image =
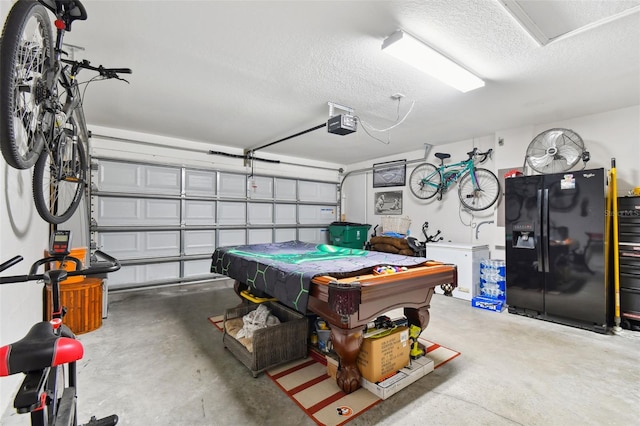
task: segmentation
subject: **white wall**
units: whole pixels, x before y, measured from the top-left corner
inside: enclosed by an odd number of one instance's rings
[[[244,166],[243,160],[224,156],[207,154],[211,150],[237,155],[243,155],[242,150],[219,146],[209,143],[185,140],[155,135],[97,126],[89,126],[92,133],[90,152],[92,156],[105,157],[127,160],[135,160],[155,163],[206,168],[219,170],[268,175],[335,182],[339,181],[339,170],[342,165],[292,157],[276,156],[265,152],[257,151],[255,157],[281,161],[277,164],[260,161],[254,161],[253,168]]]
[[[465,153],[475,146],[482,150],[494,148],[493,159],[480,166],[491,170],[498,175],[497,170],[523,166],[526,149],[535,136],[545,130],[555,127],[571,128],[582,137],[592,157],[586,168],[604,168],[609,171],[612,156],[617,159],[618,195],[625,195],[632,188],[640,185],[640,106],[636,106],[562,121],[531,125],[513,129],[498,130],[492,135],[433,147],[428,155],[427,161],[436,164],[438,160],[432,155],[436,152],[446,152],[452,155],[451,162],[466,158]],[[404,202],[402,215],[412,219],[410,234],[422,239],[421,227],[423,222],[428,221],[430,234],[440,229],[446,241],[465,243],[489,244],[494,258],[503,258],[504,228],[497,225],[497,210],[502,204],[483,212],[469,213],[461,210],[456,186],[446,193],[442,201],[432,200],[419,200],[411,194],[409,187],[372,188],[372,172],[352,174],[346,178],[342,195],[344,220],[375,225],[381,223],[381,216],[374,214],[374,192],[402,189]],[[411,160],[423,157],[423,151],[415,151],[350,165],[346,168],[347,172],[371,167],[375,163],[402,159]],[[407,166],[407,182],[411,172],[417,164]],[[495,221],[491,224],[483,224],[477,229],[478,225],[486,221]],[[577,166],[582,167],[582,161]],[[372,139],[371,143],[378,143]]]
[[[47,224],[38,215],[32,200],[31,171],[19,171],[8,167],[4,161],[0,159],[0,263],[20,254],[25,258],[21,263],[2,273],[2,275],[26,274],[31,263],[41,257],[48,241],[47,235],[48,229]],[[33,324],[42,319],[42,284],[33,283],[9,284],[0,286],[0,346],[22,338]],[[0,408],[4,413],[4,408],[10,405],[12,395],[23,378],[15,375],[7,378],[0,378]],[[11,2],[4,1],[0,3],[0,21],[3,23]]]

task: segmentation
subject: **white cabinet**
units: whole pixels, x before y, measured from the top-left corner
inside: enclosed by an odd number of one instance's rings
[[[458,279],[458,286],[453,292],[454,297],[470,301],[475,295],[474,293],[479,284],[480,278],[480,263],[482,259],[489,259],[489,249],[488,245],[479,245],[456,243],[431,243],[426,245],[426,257],[429,259],[457,265]],[[436,292],[442,294],[443,292],[440,287],[436,287]]]

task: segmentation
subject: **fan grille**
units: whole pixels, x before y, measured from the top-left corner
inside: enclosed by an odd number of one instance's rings
[[[561,172],[569,170],[578,163],[582,157],[585,150],[584,144],[582,139],[574,130],[559,128],[553,128],[545,131],[537,135],[528,146],[526,154],[526,162],[534,171],[545,174]]]

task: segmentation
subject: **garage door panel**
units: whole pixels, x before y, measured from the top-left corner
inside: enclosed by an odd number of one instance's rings
[[[247,207],[248,215],[248,224],[273,224],[273,208],[272,204],[266,203],[248,203]]]
[[[242,202],[222,202],[218,202],[218,223],[221,225],[242,225],[246,223],[246,204]]]
[[[152,281],[170,281],[179,279],[180,262],[174,262],[159,263],[130,265],[122,266],[119,271],[109,274],[109,288],[112,289],[133,285],[146,283]]]
[[[337,186],[334,184],[320,182],[302,181],[298,181],[298,197],[300,201],[317,202],[330,202],[332,203],[337,201]]]
[[[169,262],[165,263],[157,263],[153,264],[141,265],[143,268],[144,281],[152,281],[177,280],[180,276],[180,262]]]
[[[149,194],[153,193],[179,195],[180,191],[181,170],[178,168],[132,163],[105,161],[98,162],[98,179],[95,183],[97,188],[101,191],[112,192],[125,192],[129,193],[133,192]]]
[[[247,181],[245,175],[234,174],[226,173],[219,173],[219,196],[222,197],[243,198],[246,197]]]
[[[168,195],[180,195],[181,179],[181,170],[176,168],[161,167],[155,166],[145,166],[142,171],[145,178],[143,182],[143,186],[142,190],[147,193],[152,193]]]
[[[297,208],[295,204],[275,204],[275,224],[296,224],[297,220]]]
[[[274,178],[274,185],[275,199],[279,200],[296,201],[297,199],[297,181],[292,179]]]
[[[142,250],[141,249],[140,232],[119,232],[117,233],[102,233],[98,234],[98,245],[100,249],[120,260],[132,259],[138,257]]]
[[[211,225],[215,223],[216,202],[213,201],[185,200],[185,223],[188,225]]]
[[[187,169],[185,172],[185,194],[189,196],[206,196],[211,197],[215,196],[216,190],[216,173],[212,172],[196,170],[191,170]]]
[[[298,219],[300,224],[328,224],[336,220],[337,211],[335,206],[323,205],[325,206],[317,205],[298,205]]]
[[[145,242],[144,247],[143,257],[179,256],[180,252],[180,231],[153,231],[151,232],[140,233]]]
[[[168,199],[141,199],[118,197],[99,197],[98,202],[98,214],[96,220],[99,225],[106,226],[125,226],[172,225],[179,225],[180,221],[180,201]]]
[[[185,246],[185,255],[204,254],[211,254],[215,249],[215,230],[190,230],[185,232],[185,238],[184,242]]]
[[[271,229],[250,229],[248,232],[248,244],[256,244],[271,243],[273,239],[273,233]]]
[[[298,231],[299,238],[301,241],[322,244],[328,244],[329,241],[328,236],[328,229],[324,228],[300,228]]]
[[[246,233],[245,229],[227,229],[223,230],[220,230],[218,234],[218,246],[221,247],[233,245],[242,245],[246,244]]]
[[[281,242],[295,240],[297,237],[297,230],[294,228],[279,228],[275,230],[275,241],[273,242]]]
[[[140,279],[141,273],[141,268],[137,265],[126,265],[121,267],[118,271],[109,273],[108,278],[108,285],[110,290],[119,289],[117,288],[125,287],[132,284],[137,283],[144,282]]]
[[[142,186],[140,176],[141,165],[106,161],[100,161],[98,165],[98,171],[97,178],[93,182],[100,191],[129,192],[133,188],[138,189]]]
[[[273,199],[274,191],[273,178],[269,177],[255,176],[250,178],[248,188],[249,189],[248,196],[253,199]]]
[[[99,197],[98,201],[98,214],[96,220],[99,225],[118,225],[137,224],[142,221],[142,209],[143,207],[142,200],[131,198],[103,197]]]
[[[185,277],[190,277],[214,275],[210,273],[211,263],[211,259],[201,259],[199,260],[192,260],[184,262],[184,273]]]
[[[178,256],[180,251],[180,233],[177,229],[176,231],[127,231],[108,233],[101,233],[98,238],[100,247],[106,252],[121,260],[132,259],[167,256]]]
[[[180,225],[180,200],[164,199],[143,199],[144,210],[144,215],[142,219],[143,223],[141,224],[154,225]]]

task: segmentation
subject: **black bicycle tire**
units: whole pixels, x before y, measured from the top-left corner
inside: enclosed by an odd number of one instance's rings
[[[460,201],[465,208],[474,211],[481,211],[487,209],[496,203],[500,195],[500,182],[492,171],[482,168],[475,168],[476,178],[482,175],[485,175],[495,183],[495,193],[490,195],[491,200],[488,204],[478,207],[468,203],[467,197],[463,195],[464,193],[465,186],[469,181],[472,185],[471,177],[469,172],[462,176],[458,183],[458,194]],[[474,201],[477,198],[473,197]]]
[[[18,169],[28,169],[35,164],[44,146],[45,141],[43,133],[37,127],[29,141],[26,145],[24,154],[22,153],[16,132],[15,120],[16,103],[14,73],[18,66],[20,43],[21,38],[29,20],[33,17],[37,20],[42,31],[43,43],[47,52],[47,57],[43,61],[43,68],[41,74],[45,74],[53,59],[53,39],[50,19],[47,11],[42,5],[35,1],[28,0],[16,2],[11,9],[5,22],[0,47],[0,56],[2,60],[0,64],[0,149],[5,160],[11,167]],[[42,117],[30,119],[39,123]]]
[[[41,217],[46,221],[52,224],[60,224],[68,220],[73,214],[81,202],[86,182],[87,171],[88,172],[86,155],[84,145],[78,141],[77,146],[76,156],[79,161],[79,171],[82,175],[78,182],[76,189],[71,201],[61,213],[54,213],[50,211],[49,204],[49,194],[45,194],[45,170],[51,153],[47,150],[43,151],[34,168],[33,181],[33,196],[36,209]],[[69,120],[69,124],[75,125],[74,120]]]
[[[437,182],[430,181],[436,184],[437,189],[431,194],[425,196],[421,193],[424,192],[421,188],[414,188],[414,186],[418,186],[419,182],[416,181],[422,181],[422,177],[418,177],[418,174],[423,172],[423,169],[433,168],[433,172],[437,172],[438,168],[434,165],[430,163],[421,163],[413,169],[409,179],[409,187],[414,196],[418,198],[427,200],[432,198],[438,193],[441,186],[441,173],[436,173],[433,177],[437,176]],[[430,174],[432,172],[427,172],[426,174]]]

